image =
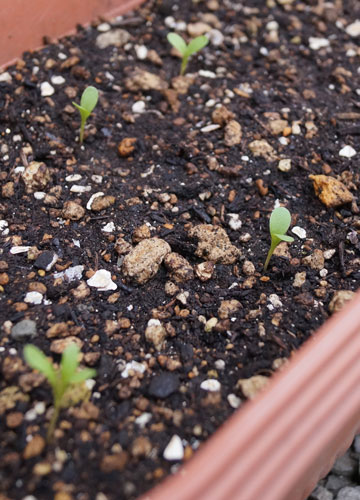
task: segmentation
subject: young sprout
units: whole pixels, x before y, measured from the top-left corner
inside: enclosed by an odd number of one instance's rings
[[[84,143],[83,142],[84,134],[84,130],[87,119],[89,117],[96,105],[98,100],[98,90],[92,86],[88,86],[83,92],[81,98],[80,105],[74,102],[71,103],[77,108],[80,113],[81,118],[80,135],[80,144]]]
[[[54,411],[50,421],[47,433],[47,439],[49,443],[52,439],[61,408],[69,407],[74,404],[70,393],[78,386],[88,379],[96,375],[96,370],[88,368],[78,371],[79,361],[78,362],[79,349],[77,345],[72,343],[63,352],[60,364],[58,368],[50,361],[40,349],[33,345],[29,344],[24,347],[24,358],[31,368],[38,370],[45,376],[51,386],[53,395],[54,405]]]
[[[286,234],[291,222],[291,215],[289,211],[284,207],[277,207],[272,211],[270,219],[269,226],[271,238],[271,244],[264,266],[264,271],[266,271],[271,257],[275,249],[281,241],[292,242],[295,240]]]
[[[184,75],[188,62],[189,57],[194,53],[198,52],[208,44],[209,40],[206,36],[202,35],[197,37],[192,40],[187,44],[181,36],[175,33],[168,33],[167,38],[170,44],[178,50],[182,56],[182,61],[181,66],[180,75]]]

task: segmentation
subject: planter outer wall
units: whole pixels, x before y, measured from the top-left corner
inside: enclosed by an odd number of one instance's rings
[[[142,500],[263,500],[300,500],[306,498],[320,477],[326,474],[337,455],[344,453],[360,426],[360,291],[350,305],[326,323],[310,341],[294,355],[287,367],[280,373],[274,376],[267,390],[234,414],[200,450],[190,462],[182,467],[178,473],[144,496]],[[43,45],[43,36],[55,38],[74,32],[76,24],[86,24],[100,16],[112,17],[133,9],[141,4],[143,0],[53,0],[13,0],[3,4],[1,9],[0,54],[0,67],[11,63],[26,50],[33,50]]]
[[[109,18],[132,10],[140,5],[145,0],[23,0],[4,0],[1,5],[0,19],[1,23],[0,38],[0,68],[13,62],[22,55],[24,51],[36,49],[43,45],[44,36],[54,39],[74,32],[77,24],[86,25],[97,18],[105,16]]]

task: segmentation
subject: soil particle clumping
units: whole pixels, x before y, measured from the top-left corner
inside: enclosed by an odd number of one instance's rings
[[[332,6],[322,2],[191,1],[146,3],[134,14],[79,30],[77,34],[25,56],[0,75],[1,116],[0,121],[0,374],[0,481],[2,494],[11,499],[85,498],[134,499],[175,470],[248,398],[252,397],[301,345],[333,313],[340,309],[358,288],[360,274],[358,193],[360,189],[358,132],[360,124],[355,5],[340,1]],[[42,375],[29,369],[22,357],[23,344],[30,340],[57,364],[65,347],[74,341],[81,349],[81,364],[97,369],[96,379],[86,382],[89,401],[80,405],[74,393],[74,406],[61,411],[53,445],[42,444],[52,412],[51,392]],[[278,245],[265,275],[264,263],[270,242],[269,215],[278,205],[287,207],[292,215],[290,230],[295,243]],[[189,60],[186,76],[178,76],[179,60],[165,39],[169,31],[180,32],[187,40],[204,32],[211,41]],[[71,103],[91,84],[99,90],[99,103],[86,124],[83,145],[78,142],[79,117]],[[354,486],[355,474],[337,486],[336,491]],[[335,493],[326,482],[320,486]]]

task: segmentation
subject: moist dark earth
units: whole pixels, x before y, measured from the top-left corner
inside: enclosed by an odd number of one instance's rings
[[[102,20],[36,52],[27,53],[0,77],[0,173],[1,187],[0,210],[0,370],[0,499],[134,499],[177,469],[249,397],[349,298],[359,285],[360,272],[358,191],[360,186],[360,98],[358,2],[274,1],[167,1],[146,3],[137,11],[111,21]],[[73,341],[81,347],[82,365],[96,368],[96,377],[60,416],[53,443],[44,442],[52,407],[51,390],[44,377],[26,365],[22,353],[25,343],[34,343],[58,364],[63,349]],[[287,207],[293,217],[289,232],[295,242],[279,246],[265,274],[263,267],[270,242],[269,215],[278,204]],[[173,30],[188,40],[204,33],[211,39],[207,47],[190,59],[185,77],[179,78],[180,60],[165,38]],[[100,90],[99,102],[87,123],[84,144],[79,146],[79,115],[72,104],[89,84]]]

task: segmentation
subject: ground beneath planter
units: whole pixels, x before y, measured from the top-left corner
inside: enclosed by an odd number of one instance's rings
[[[355,22],[358,2],[243,1],[172,2],[150,2],[134,14],[84,30],[25,57],[0,76],[0,176],[1,184],[0,213],[0,362],[2,378],[0,384],[0,488],[2,499],[22,499],[29,495],[38,499],[133,499],[176,470],[275,371],[358,287],[360,275],[359,212],[358,205],[360,142],[359,26]],[[66,345],[75,340],[82,349],[82,364],[97,369],[89,401],[62,412],[53,444],[45,446],[46,427],[51,413],[51,391],[44,379],[25,364],[22,353],[24,343],[33,342],[57,362]],[[268,217],[277,203],[291,210],[293,245],[281,244],[266,273],[262,269],[270,243]],[[169,31],[179,31],[186,39],[208,32],[211,43],[190,60],[186,77],[178,78],[180,62],[165,39]],[[78,144],[79,115],[70,102],[78,102],[85,86],[94,84],[100,91],[99,104],[88,121],[83,147]],[[327,181],[336,192],[336,199],[318,199]],[[323,183],[316,193],[312,181]]]

